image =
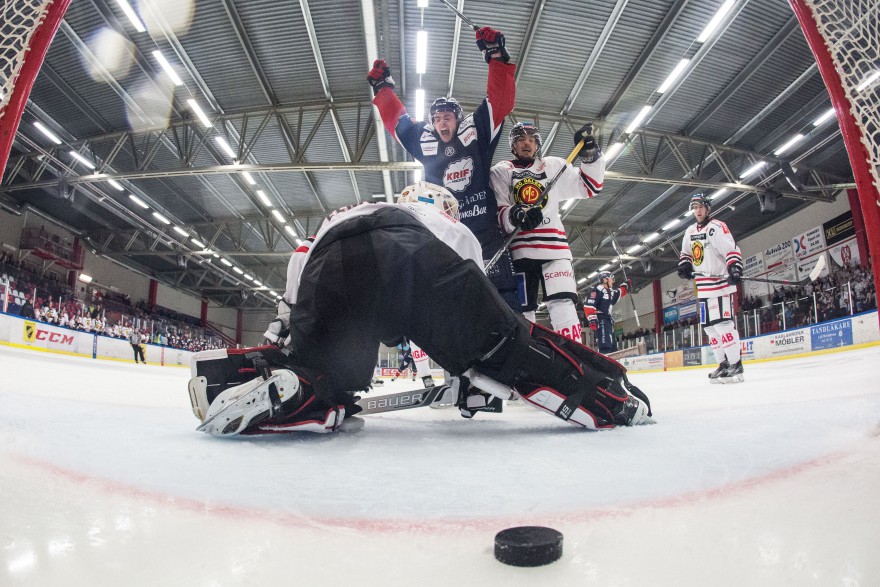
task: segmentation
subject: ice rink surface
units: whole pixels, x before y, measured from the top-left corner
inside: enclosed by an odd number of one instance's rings
[[[197,432],[186,389],[189,370],[89,360],[0,347],[0,585],[59,586],[380,585],[384,586],[693,585],[880,586],[880,347],[782,361],[747,364],[745,384],[708,385],[708,368],[632,375],[631,379],[651,397],[657,425],[590,433],[522,405],[466,421],[454,410],[414,409],[394,414],[365,416],[365,429],[347,434],[217,439]],[[549,525],[564,533],[564,556],[549,566],[527,569],[504,566],[492,557],[494,533],[514,525]],[[402,391],[418,385],[400,380],[374,392]]]

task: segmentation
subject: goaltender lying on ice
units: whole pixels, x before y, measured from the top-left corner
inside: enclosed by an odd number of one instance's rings
[[[405,188],[397,204],[366,203],[336,211],[325,220],[315,236],[295,251],[289,261],[286,290],[277,315],[264,336],[273,343],[265,347],[198,352],[193,358],[190,396],[195,414],[203,422],[197,429],[213,435],[260,434],[301,431],[328,432],[363,423],[353,416],[362,410],[355,392],[369,388],[380,343],[392,346],[405,339],[413,341],[452,376],[449,388],[437,387],[436,398],[445,388],[466,418],[479,411],[499,411],[501,400],[516,397],[567,422],[592,430],[653,422],[647,396],[627,380],[625,368],[612,359],[527,320],[510,309],[483,273],[481,247],[471,231],[457,221],[457,200],[442,187],[422,182]]]

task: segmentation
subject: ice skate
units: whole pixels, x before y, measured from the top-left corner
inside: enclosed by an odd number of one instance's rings
[[[736,383],[742,382],[744,379],[743,372],[744,372],[741,360],[730,366],[716,379],[723,384]]]
[[[708,375],[708,377],[713,384],[720,383],[719,379],[722,375],[730,366],[726,359],[720,363],[717,369]]]
[[[652,418],[648,416],[649,409],[646,403],[630,395],[622,405],[621,409],[614,417],[615,424],[619,426],[623,425],[628,426],[656,424]]]
[[[280,414],[284,404],[297,396],[300,386],[297,376],[289,370],[278,369],[267,379],[259,377],[238,386],[230,388],[221,393],[210,405],[204,422],[196,429],[215,436],[235,435],[269,418]]]

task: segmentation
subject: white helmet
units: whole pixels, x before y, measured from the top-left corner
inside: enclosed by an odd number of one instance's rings
[[[397,200],[397,204],[406,203],[423,203],[432,205],[436,207],[453,218],[458,220],[458,201],[449,190],[441,186],[431,183],[423,181],[419,181],[404,188]]]

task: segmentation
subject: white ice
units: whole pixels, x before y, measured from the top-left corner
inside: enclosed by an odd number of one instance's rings
[[[804,358],[746,365],[746,382],[739,385],[708,385],[705,369],[631,375],[652,400],[657,425],[589,433],[525,406],[508,406],[504,412],[463,420],[455,410],[418,409],[366,417],[364,430],[347,434],[218,439],[197,432],[186,390],[189,370],[97,361],[0,347],[0,586],[175,585],[179,586],[252,585],[508,585],[737,585],[880,586],[880,346]],[[494,533],[515,525],[548,525],[564,533],[564,556],[549,566],[527,569],[506,566],[493,559]],[[413,381],[397,381],[377,393],[413,388]]]

